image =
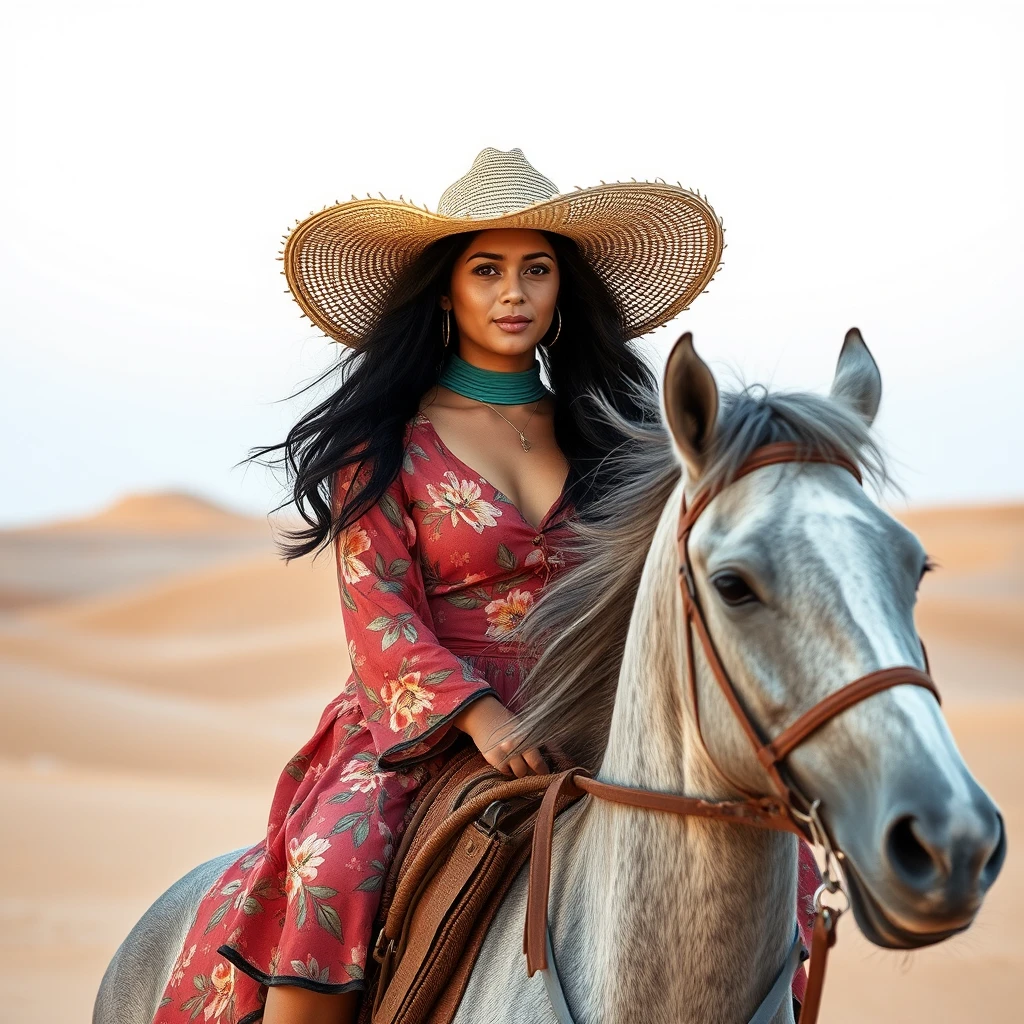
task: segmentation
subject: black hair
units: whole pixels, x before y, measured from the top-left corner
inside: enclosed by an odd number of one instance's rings
[[[340,379],[333,393],[302,416],[279,444],[251,449],[246,461],[263,460],[265,465],[284,465],[291,487],[291,498],[278,508],[294,503],[306,526],[285,532],[281,551],[287,561],[316,551],[332,541],[339,532],[374,506],[396,477],[402,463],[404,426],[417,412],[422,396],[436,384],[445,353],[442,341],[440,295],[448,294],[454,261],[477,232],[449,235],[428,246],[397,278],[381,313],[354,350],[344,351],[337,362],[306,389],[337,373]],[[636,442],[604,417],[595,415],[597,396],[634,422],[649,419],[652,410],[642,396],[656,389],[652,369],[624,338],[623,319],[614,297],[571,238],[543,231],[556,253],[560,275],[558,302],[563,324],[555,346],[537,346],[555,398],[554,437],[570,466],[564,498],[583,519],[605,496],[610,482],[601,470],[605,459]],[[345,467],[365,468],[360,488],[350,490],[340,510],[332,514],[335,475]]]

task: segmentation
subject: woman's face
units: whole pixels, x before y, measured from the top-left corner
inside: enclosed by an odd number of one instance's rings
[[[477,233],[457,256],[451,276],[449,293],[441,299],[442,308],[450,309],[457,330],[462,358],[485,367],[494,364],[494,357],[523,357],[518,361],[529,367],[533,360],[535,347],[548,331],[553,321],[559,286],[559,270],[554,249],[540,231],[529,229],[492,229]]]

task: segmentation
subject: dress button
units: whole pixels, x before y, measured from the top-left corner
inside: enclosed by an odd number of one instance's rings
[[[542,542],[542,536],[538,534],[532,538],[532,543],[535,545],[540,545]]]

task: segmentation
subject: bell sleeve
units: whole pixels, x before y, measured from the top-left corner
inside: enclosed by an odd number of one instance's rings
[[[497,691],[436,639],[417,552],[417,530],[408,512],[400,472],[376,505],[340,532],[334,543],[343,620],[359,704],[377,752],[379,769],[395,770],[432,757],[456,740],[460,732],[451,722],[470,702],[490,694],[501,699]],[[347,467],[336,475],[334,501],[336,509],[352,484],[352,471]]]

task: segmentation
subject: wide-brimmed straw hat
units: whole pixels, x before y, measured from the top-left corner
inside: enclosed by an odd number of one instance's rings
[[[286,237],[282,256],[287,283],[304,314],[329,337],[355,347],[380,314],[397,275],[431,243],[451,234],[499,228],[529,228],[558,233],[574,240],[616,300],[629,339],[651,331],[686,309],[719,269],[723,248],[723,223],[702,194],[664,181],[617,181],[564,193],[531,165],[518,147],[505,152],[488,146],[477,155],[469,171],[443,191],[435,213],[406,199],[356,198],[327,207],[298,222]]]

